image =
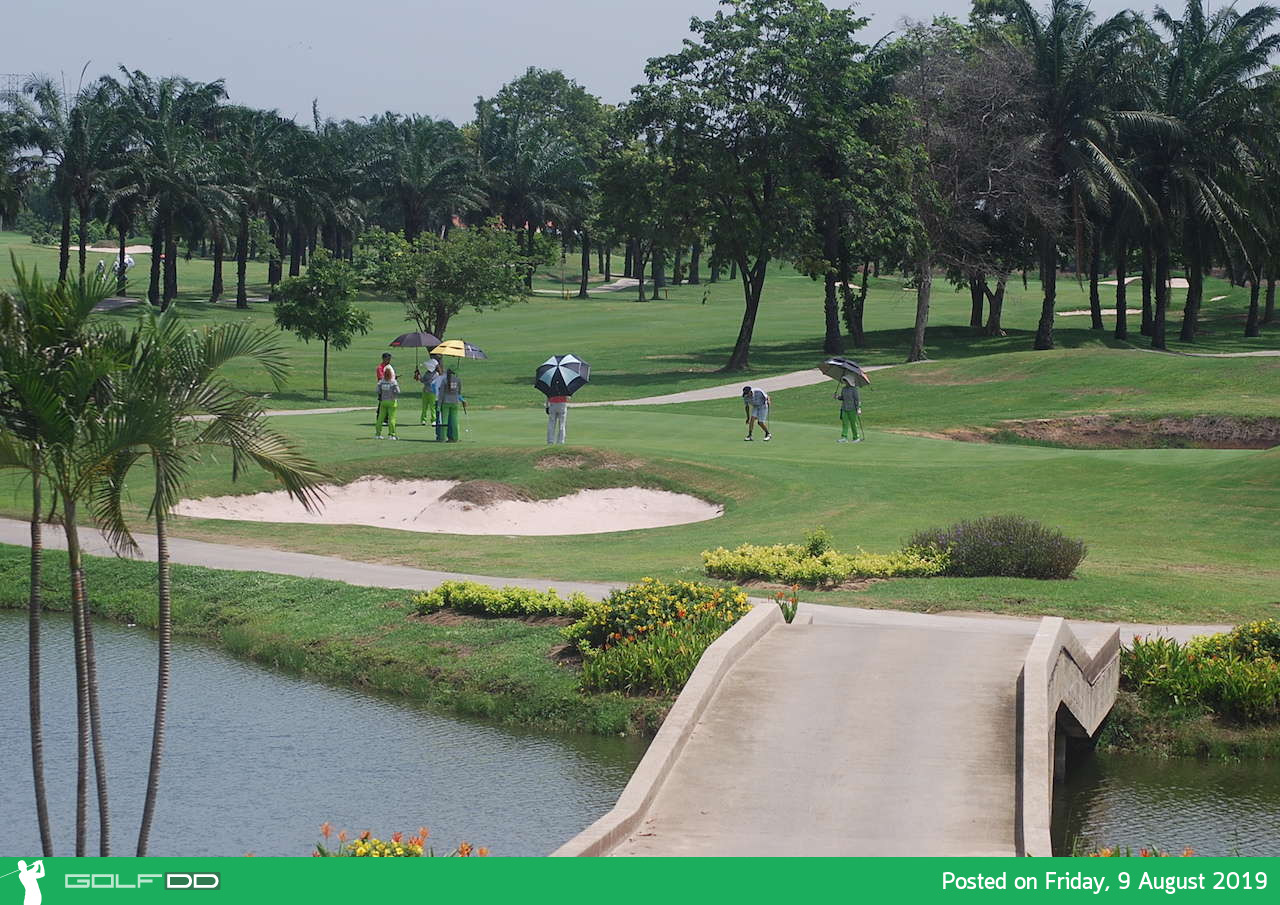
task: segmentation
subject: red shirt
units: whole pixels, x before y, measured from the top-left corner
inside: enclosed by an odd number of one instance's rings
[[[381,381],[383,378],[385,369],[389,365],[386,363],[378,363],[376,370],[376,374],[377,380]]]
[[[569,401],[569,397],[565,396],[552,396],[548,398],[548,403],[566,403]]]

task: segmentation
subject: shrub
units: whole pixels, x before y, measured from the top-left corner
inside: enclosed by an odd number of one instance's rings
[[[461,581],[446,581],[433,591],[413,596],[410,601],[419,615],[424,615],[448,608],[464,613],[493,617],[540,616],[580,616],[590,601],[583,594],[576,592],[564,599],[553,589],[544,592],[516,586],[497,588],[475,582]]]
[[[1164,703],[1179,705],[1197,704],[1234,720],[1253,723],[1280,719],[1280,664],[1275,657],[1261,650],[1243,655],[1233,647],[1269,630],[1254,623],[1229,633],[1196,639],[1185,646],[1167,638],[1135,639],[1131,648],[1121,653],[1124,680],[1142,695]]]
[[[942,574],[946,566],[946,557],[930,550],[902,550],[887,554],[874,554],[859,550],[853,554],[841,553],[832,549],[826,549],[815,555],[810,544],[800,545],[781,544],[766,546],[746,544],[731,551],[723,548],[702,552],[704,567],[708,575],[734,581],[757,579],[813,587],[825,587],[853,578],[927,577]]]
[[[1280,621],[1273,619],[1264,619],[1238,626],[1230,632],[1201,637],[1194,640],[1193,645],[1200,654],[1207,656],[1232,654],[1246,658],[1254,658],[1267,656],[1280,661]]]
[[[831,535],[824,527],[820,526],[805,536],[804,547],[809,556],[817,557],[833,549],[833,540]]]
[[[581,684],[585,691],[619,690],[629,693],[675,693],[685,684],[706,647],[752,608],[745,593],[735,588],[725,589],[698,583],[679,581],[669,584],[647,577],[639,583],[613,592],[605,601],[588,601],[581,620],[564,630],[565,637],[579,648],[584,658]]]
[[[1068,538],[1058,530],[1048,528],[1032,520],[1016,515],[1001,515],[960,522],[948,527],[919,532],[908,540],[906,548],[921,551],[940,551],[948,556],[948,564],[944,574],[961,577],[1012,577],[1046,579],[1068,579],[1086,555],[1087,549],[1082,541]]]

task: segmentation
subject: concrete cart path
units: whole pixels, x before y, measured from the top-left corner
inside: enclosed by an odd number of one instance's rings
[[[448,580],[470,580],[494,586],[511,585],[541,590],[552,588],[564,593],[580,592],[593,599],[600,599],[627,582],[592,582],[475,575],[387,564],[350,561],[335,557],[169,537],[171,562],[232,571],[253,571],[341,581],[358,586],[418,590],[429,590]],[[965,626],[984,626],[982,630],[1017,634],[1034,633],[1038,621],[1036,617],[1025,618],[976,613],[928,614],[802,603],[801,613],[813,613],[815,621],[827,624],[868,624],[939,629],[948,631],[965,630]],[[1231,630],[1229,625],[1178,625],[1120,624],[1122,641],[1127,643],[1135,636],[1163,635],[1184,641],[1193,636]],[[28,522],[0,517],[0,543],[28,547],[30,538]],[[115,555],[99,531],[82,525],[80,535],[86,554],[105,556]],[[1094,634],[1116,624],[1074,620],[1070,623],[1083,642],[1088,643]],[[65,549],[65,538],[59,526],[45,525],[44,545],[52,549]],[[155,559],[155,537],[139,533],[135,536],[146,558]],[[774,605],[770,600],[755,598],[756,602]]]
[[[819,384],[833,380],[815,368],[763,378],[744,378],[729,384],[669,394],[639,398],[596,402],[574,403],[574,408],[597,406],[661,405],[735,398],[740,397],[743,386],[748,385],[770,392]],[[888,369],[900,365],[880,365],[864,367],[867,372]]]
[[[1017,679],[1038,624],[1012,621],[990,626],[983,620],[961,617],[942,628],[850,622],[774,627],[727,672],[637,831],[611,852],[615,855],[672,856],[1014,856],[1017,795]]]

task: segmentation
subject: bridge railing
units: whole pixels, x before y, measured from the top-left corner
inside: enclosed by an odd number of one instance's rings
[[[1063,619],[1058,617],[1043,618],[1025,660],[1018,682],[1019,716],[1016,846],[1019,855],[1043,857],[1052,856],[1051,834],[1052,792],[1066,731],[1093,737],[1115,701],[1120,671],[1119,658],[1120,644],[1118,627],[1092,644],[1089,652]]]

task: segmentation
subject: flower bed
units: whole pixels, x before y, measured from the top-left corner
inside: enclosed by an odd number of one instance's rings
[[[447,608],[463,613],[492,617],[543,616],[580,616],[590,602],[586,596],[576,592],[564,599],[553,589],[544,592],[516,586],[497,588],[475,582],[461,581],[446,581],[431,592],[414,595],[410,601],[419,615],[426,615]]]

